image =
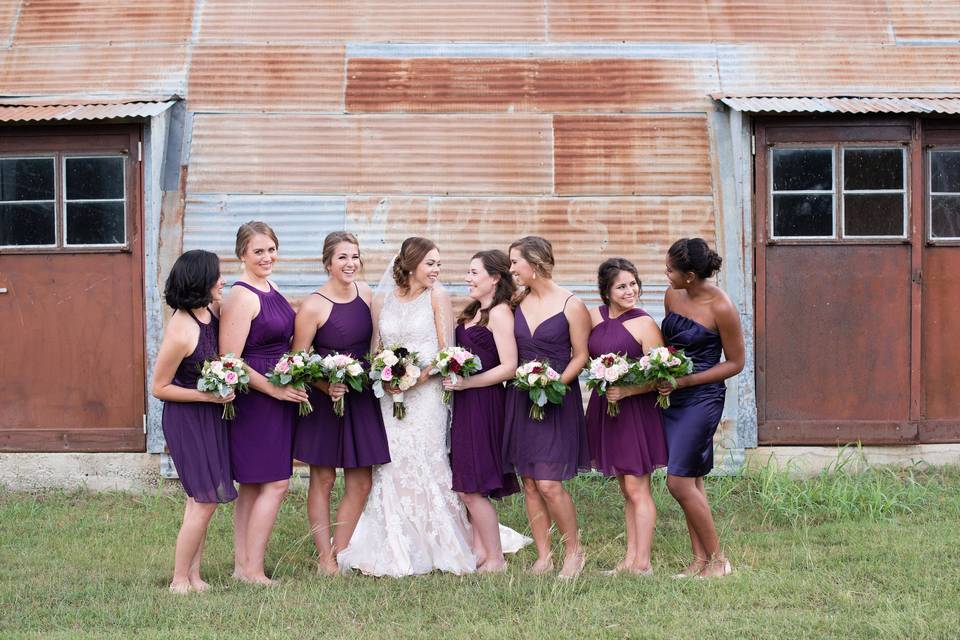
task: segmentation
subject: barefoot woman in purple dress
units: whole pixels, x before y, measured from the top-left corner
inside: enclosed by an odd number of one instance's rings
[[[174,573],[170,588],[172,592],[204,591],[208,585],[201,579],[199,568],[208,524],[218,504],[232,501],[237,497],[231,474],[227,426],[222,419],[222,404],[233,400],[233,395],[225,397],[196,390],[196,383],[204,360],[218,357],[218,311],[223,285],[217,255],[206,251],[194,250],[181,255],[173,266],[167,279],[164,294],[167,304],[175,310],[165,329],[154,370],[151,389],[153,396],[164,402],[162,424],[167,446],[187,497],[183,521],[176,543]]]
[[[513,243],[509,251],[511,270],[519,284],[525,287],[516,305],[514,330],[521,364],[536,359],[546,359],[570,388],[560,405],[546,404],[544,420],[538,422],[530,418],[528,394],[514,388],[508,389],[504,464],[509,469],[515,469],[522,478],[527,513],[539,557],[529,571],[536,575],[554,570],[550,549],[550,522],[555,521],[565,543],[565,556],[559,576],[565,578],[576,577],[582,570],[585,562],[573,500],[561,482],[590,467],[581,391],[577,377],[589,358],[587,343],[590,327],[590,317],[585,305],[571,293],[557,285],[551,278],[554,261],[551,244],[544,238],[529,235]]]
[[[310,481],[307,505],[312,535],[319,555],[318,573],[332,576],[339,573],[335,554],[346,548],[365,505],[372,483],[372,466],[387,463],[391,460],[379,402],[369,387],[359,392],[351,390],[344,384],[320,382],[310,392],[314,412],[298,419],[294,439],[294,458],[310,464]],[[327,236],[323,244],[322,262],[329,276],[327,282],[304,301],[297,313],[293,348],[298,351],[312,346],[319,355],[327,355],[336,352],[362,360],[369,350],[373,327],[370,308],[372,293],[370,287],[358,280],[362,266],[358,241],[354,235],[346,232],[334,232]],[[331,544],[330,497],[335,480],[337,467],[344,468],[344,493],[335,516],[336,527]],[[344,396],[345,414],[340,418],[333,412],[333,401]]]
[[[289,348],[294,329],[294,312],[285,298],[268,279],[277,258],[278,241],[272,229],[264,223],[254,221],[241,225],[237,232],[236,253],[243,265],[243,275],[236,281],[224,303],[220,331],[220,348],[223,353],[241,353],[250,370],[250,393],[239,396],[235,403],[237,415],[230,427],[231,460],[235,480],[241,485],[235,512],[235,577],[241,580],[261,584],[272,584],[264,572],[265,550],[292,472],[292,446],[296,404],[307,399],[307,393],[288,386],[274,386],[264,376]]]
[[[713,468],[713,437],[722,416],[725,391],[724,380],[739,373],[744,366],[745,348],[740,320],[735,306],[723,291],[708,281],[720,268],[721,258],[701,238],[685,239],[674,242],[667,254],[666,273],[670,286],[665,295],[665,318],[661,328],[667,344],[683,350],[694,362],[694,372],[677,380],[676,390],[667,384],[660,386],[659,393],[670,396],[670,407],[662,412],[669,454],[667,484],[671,493],[683,509],[691,541],[694,559],[679,575],[687,576],[715,577],[730,574],[731,567],[721,550],[711,511],[704,488],[703,477]]]
[[[500,538],[498,515],[489,498],[499,499],[520,491],[515,474],[503,472],[502,455],[506,390],[503,383],[513,377],[517,366],[517,348],[513,333],[514,323],[510,304],[515,288],[507,255],[499,250],[480,251],[471,259],[466,280],[471,301],[457,320],[456,343],[479,357],[483,369],[470,377],[453,383],[444,378],[443,388],[454,391],[451,448],[452,486],[467,507],[474,534],[474,553],[477,557],[478,573],[500,572],[506,569]]]
[[[624,499],[627,550],[624,558],[613,571],[646,575],[651,573],[650,555],[656,517],[656,510],[650,487],[650,473],[667,464],[667,452],[661,416],[656,404],[656,390],[649,384],[638,386],[615,386],[608,389],[604,398],[591,393],[587,413],[587,430],[593,467],[608,477],[617,477]],[[655,321],[635,306],[640,296],[640,281],[635,265],[623,258],[610,258],[600,265],[598,272],[598,286],[604,305],[591,310],[592,329],[588,343],[591,359],[606,353],[618,353],[635,359],[663,345],[663,338]],[[614,418],[607,414],[608,401],[619,402],[620,414]]]

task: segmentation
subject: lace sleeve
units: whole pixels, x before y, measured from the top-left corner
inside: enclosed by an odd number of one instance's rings
[[[432,289],[431,298],[437,335],[438,349],[442,349],[455,344],[455,321],[453,313],[451,297],[449,293],[441,284],[437,283]]]

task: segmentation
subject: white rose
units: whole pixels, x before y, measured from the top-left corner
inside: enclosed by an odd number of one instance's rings
[[[354,363],[347,367],[347,373],[352,376],[358,376],[362,374],[363,370],[362,366],[358,363]]]
[[[399,360],[393,352],[388,350],[383,353],[382,360],[386,366],[392,366],[397,364]]]

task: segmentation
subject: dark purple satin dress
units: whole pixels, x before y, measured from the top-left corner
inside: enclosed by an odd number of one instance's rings
[[[670,407],[662,412],[669,456],[668,473],[675,476],[694,477],[705,476],[713,467],[713,438],[722,416],[726,389],[723,382],[689,387],[673,391],[670,396]],[[695,374],[704,371],[719,363],[722,352],[721,335],[686,317],[672,312],[663,320],[662,329],[666,344],[684,350],[685,354],[693,360]]]
[[[464,493],[476,493],[498,499],[519,492],[520,488],[515,474],[503,472],[502,456],[506,392],[503,383],[484,387],[467,389],[453,393],[453,414],[451,432],[451,446],[452,490]],[[466,328],[461,324],[456,327],[456,343],[479,357],[483,368],[474,375],[501,365],[492,331],[483,326],[477,325]]]
[[[185,492],[198,503],[223,503],[233,501],[237,496],[231,473],[228,427],[228,423],[221,418],[223,409],[222,405],[208,402],[163,402],[162,428],[170,454]],[[211,321],[204,325],[188,309],[187,313],[199,324],[200,334],[195,350],[179,364],[172,383],[182,388],[195,389],[203,363],[207,360],[218,357],[218,319],[211,314]]]
[[[314,388],[309,390],[313,412],[306,416],[298,417],[294,440],[294,458],[312,465],[327,467],[358,468],[388,463],[390,459],[388,443],[379,402],[368,387],[359,392],[350,389],[344,397],[344,417],[337,417],[333,411],[333,404],[329,396]],[[317,330],[313,343],[315,352],[324,356],[336,352],[363,360],[369,350],[373,327],[370,310],[359,294],[349,303],[337,303],[316,292],[334,305],[326,322]]]
[[[544,420],[539,422],[529,418],[530,401],[527,393],[512,386],[508,389],[505,427],[504,464],[507,471],[516,471],[519,475],[537,480],[565,480],[575,476],[580,471],[590,471],[589,453],[580,385],[575,378],[560,405],[548,404],[544,407]],[[519,304],[514,312],[516,337],[520,364],[536,359],[546,359],[554,370],[561,374],[571,360],[571,344],[568,324],[563,310],[545,320],[531,333]]]
[[[591,393],[587,410],[587,431],[593,468],[608,476],[632,475],[643,476],[667,464],[667,451],[660,411],[656,404],[657,392],[627,397],[619,402],[620,412],[616,417],[607,416],[607,401],[605,397]],[[626,321],[648,315],[640,309],[632,309],[611,320],[606,305],[599,308],[602,320],[591,332],[588,344],[591,359],[606,353],[618,353],[635,359],[643,356],[643,348],[622,324]]]
[[[263,483],[289,479],[292,474],[292,454],[293,432],[297,404],[278,400],[251,388],[247,394],[239,394],[235,402],[236,416],[230,427],[231,460],[235,480],[241,483]],[[251,323],[249,333],[241,356],[248,366],[265,376],[289,348],[294,329],[295,313],[283,295],[271,286],[270,291],[265,293],[246,283],[238,281],[233,286],[241,286],[255,293],[260,299],[260,311]]]

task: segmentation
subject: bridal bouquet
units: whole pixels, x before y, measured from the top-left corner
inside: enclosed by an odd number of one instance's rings
[[[394,419],[402,420],[406,414],[406,408],[403,401],[403,392],[412,387],[420,377],[421,370],[418,364],[419,358],[418,354],[398,345],[392,345],[371,356],[369,377],[372,382],[372,388],[376,398],[382,398],[385,394],[384,385],[402,392],[392,395]]]
[[[197,390],[204,392],[212,392],[224,398],[233,393],[248,393],[249,376],[242,359],[236,357],[232,354],[227,354],[222,357],[205,361],[202,366],[201,373],[197,383]],[[226,420],[232,420],[236,414],[234,405],[232,401],[224,404],[222,418]]]
[[[366,378],[361,362],[349,355],[333,353],[323,357],[321,361],[322,375],[321,379],[329,383],[342,383],[359,392],[363,389]],[[344,414],[344,397],[343,396],[333,401],[333,410],[335,415],[341,418]]]
[[[529,417],[536,421],[542,421],[544,417],[544,406],[549,402],[553,404],[561,404],[564,395],[570,387],[561,382],[560,375],[545,362],[534,360],[522,365],[518,368],[512,382],[515,387],[527,392],[531,403]]]
[[[453,346],[441,350],[436,355],[430,374],[438,374],[455,384],[458,375],[467,378],[481,369],[482,365],[480,358],[471,352],[461,347]],[[451,391],[443,390],[442,399],[444,403],[449,403],[451,399]]]
[[[641,382],[635,361],[616,353],[606,353],[590,360],[586,368],[587,376],[586,387],[595,391],[598,396],[603,396],[609,387],[632,385]],[[619,402],[607,401],[607,416],[616,417],[620,412]]]
[[[693,370],[693,362],[682,350],[678,350],[673,347],[656,347],[647,355],[640,358],[636,365],[642,378],[643,382],[649,382],[656,386],[662,381],[666,381],[676,387],[676,378],[690,374]],[[657,404],[662,408],[668,408],[670,404],[669,395],[658,395]]]
[[[323,374],[322,358],[311,350],[303,350],[284,354],[278,361],[271,372],[266,377],[271,383],[278,386],[289,385],[297,389],[306,390],[308,384],[324,379]],[[308,399],[298,404],[298,415],[305,416],[312,412],[313,408]]]

